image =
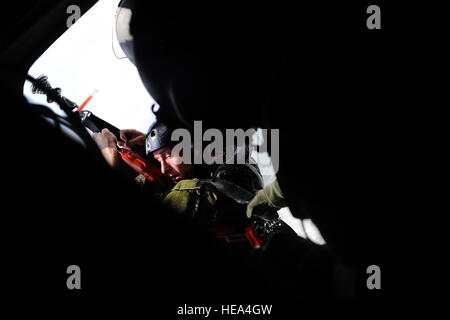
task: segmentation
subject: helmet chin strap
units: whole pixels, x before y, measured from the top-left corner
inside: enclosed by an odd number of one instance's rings
[[[188,128],[192,128],[192,124],[188,123],[182,115],[182,114],[177,104],[177,103],[172,83],[171,81],[167,87],[170,101],[170,102],[179,120],[180,121]]]

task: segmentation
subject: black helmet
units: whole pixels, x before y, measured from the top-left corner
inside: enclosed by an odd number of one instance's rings
[[[171,131],[167,125],[157,119],[150,127],[147,133],[146,138],[146,154],[149,154],[157,150],[166,146],[170,143],[171,139]]]
[[[163,111],[163,109],[153,104],[151,107],[151,111],[155,116],[155,120],[147,131],[147,134],[145,140],[145,151],[147,155],[157,150],[165,147],[172,143],[171,139],[173,131],[178,128],[189,129],[181,123],[175,118],[170,116],[167,109]]]
[[[267,103],[267,94],[274,65],[272,57],[275,53],[268,38],[273,27],[265,17],[258,18],[255,25],[247,23],[250,16],[254,19],[254,7],[239,4],[239,8],[208,2],[195,3],[189,2],[175,6],[163,0],[150,1],[124,0],[120,5],[116,20],[118,38],[125,53],[136,66],[147,90],[162,108],[170,110],[172,117],[176,118],[186,126],[192,125],[193,121],[201,118],[204,128],[247,128],[261,124],[261,110]],[[201,9],[207,9],[206,15]]]

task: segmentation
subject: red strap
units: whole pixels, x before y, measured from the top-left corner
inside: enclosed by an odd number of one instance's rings
[[[124,162],[126,163],[133,169],[138,173],[144,176],[148,181],[152,182],[157,181],[162,187],[169,188],[173,187],[173,182],[159,170],[160,169],[148,162],[137,154],[129,150],[124,149],[120,149],[119,153]]]
[[[246,230],[245,234],[248,241],[249,241],[253,248],[261,248],[261,246],[262,246],[260,241],[256,236],[253,231],[253,230],[252,226],[249,226]]]

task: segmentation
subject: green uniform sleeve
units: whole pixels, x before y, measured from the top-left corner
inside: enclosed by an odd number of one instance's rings
[[[185,179],[187,180],[182,180],[176,184],[174,188],[163,198],[163,204],[166,206],[179,213],[185,213],[191,209],[192,200],[193,200],[195,193],[199,188],[197,187],[198,179]]]
[[[287,205],[287,204],[279,186],[278,181],[274,181],[274,182],[268,185],[261,190],[259,190],[251,202],[247,205],[247,216],[249,219],[252,215],[254,208],[260,205],[265,204],[271,207],[279,209]]]

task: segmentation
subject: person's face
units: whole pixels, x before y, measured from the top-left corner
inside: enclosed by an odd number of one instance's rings
[[[165,147],[158,150],[153,153],[154,158],[160,162],[161,166],[161,172],[172,179],[175,183],[183,179],[187,179],[191,177],[193,169],[192,164],[186,164],[182,162],[182,154],[172,157],[171,153],[172,149],[171,147]]]

